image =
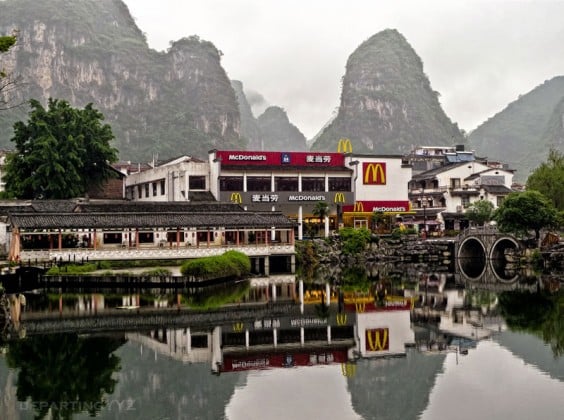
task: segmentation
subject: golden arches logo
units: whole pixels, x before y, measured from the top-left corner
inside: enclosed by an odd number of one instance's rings
[[[347,317],[346,313],[340,313],[336,315],[336,322],[338,326],[341,326],[346,325],[347,321]]]
[[[363,302],[358,302],[356,303],[355,304],[355,308],[357,313],[361,313],[365,312],[366,308],[366,304]]]
[[[233,203],[242,204],[242,197],[240,193],[237,193],[235,192],[231,194],[230,201]]]
[[[364,174],[363,183],[367,184],[386,185],[386,168],[385,170],[386,164],[383,162],[379,163],[364,163]]]
[[[233,331],[238,333],[243,331],[244,328],[244,324],[242,322],[238,322],[233,324]]]
[[[342,363],[341,366],[341,371],[343,376],[346,377],[354,377],[356,373],[356,365],[352,363]]]
[[[340,153],[352,153],[352,144],[350,140],[350,139],[345,138],[341,138],[338,142],[337,152]]]
[[[381,328],[377,329],[366,330],[366,351],[382,351],[389,350],[389,328]]]
[[[354,205],[353,212],[364,212],[364,206],[362,202],[358,201],[356,201]]]
[[[337,203],[343,203],[345,202],[345,198],[344,193],[336,193],[334,197],[334,202]]]

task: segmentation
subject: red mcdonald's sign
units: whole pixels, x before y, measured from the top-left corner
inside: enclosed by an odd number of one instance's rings
[[[380,328],[378,329],[374,329],[366,330],[366,343],[365,345],[366,351],[385,351],[389,350],[389,328]]]
[[[386,162],[363,162],[363,184],[378,185],[386,185]]]

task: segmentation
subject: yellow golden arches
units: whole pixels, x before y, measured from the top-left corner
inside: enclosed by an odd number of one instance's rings
[[[233,203],[242,204],[242,197],[240,193],[235,192],[231,194],[230,201]]]
[[[366,309],[366,303],[362,302],[357,302],[355,305],[356,312],[359,313],[364,313]]]
[[[244,328],[244,324],[242,322],[238,322],[233,324],[233,331],[238,333],[243,331]]]
[[[351,363],[347,362],[348,363],[342,363],[341,366],[341,371],[343,376],[348,377],[354,377],[356,373],[356,364]]]
[[[349,138],[341,138],[338,142],[337,152],[340,153],[352,153],[352,144]]]
[[[383,351],[389,349],[389,328],[384,328],[381,329],[366,330],[366,349],[372,351]]]
[[[370,163],[364,167],[364,184],[372,184],[385,185],[386,181],[385,164],[383,163]]]
[[[336,322],[338,326],[341,326],[346,325],[347,321],[347,314],[345,313],[340,313],[336,315]]]
[[[344,193],[336,193],[334,197],[334,202],[337,203],[343,203],[345,202],[345,198]]]
[[[364,206],[362,202],[360,201],[356,201],[354,205],[353,212],[364,212]]]

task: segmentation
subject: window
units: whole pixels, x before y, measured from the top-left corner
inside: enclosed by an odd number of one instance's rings
[[[298,178],[296,177],[275,177],[275,191],[298,191]]]
[[[122,234],[120,233],[104,233],[103,236],[103,240],[104,244],[121,244],[122,242]]]
[[[205,176],[189,176],[189,189],[192,190],[205,190],[206,188],[206,183]]]
[[[329,180],[329,191],[351,191],[351,180],[350,178],[338,177],[330,177]]]
[[[138,198],[142,198],[142,185],[137,185],[137,188]]]
[[[321,177],[303,177],[302,180],[302,191],[310,191],[314,192],[325,191],[325,179]]]
[[[470,204],[470,201],[469,196],[463,196],[461,199],[463,208],[467,208]]]
[[[160,191],[161,195],[165,195],[165,180],[163,179],[161,180],[160,181]]]
[[[157,194],[157,184],[156,182],[152,182],[154,183],[150,183],[152,184],[152,188],[153,196],[156,196]]]
[[[450,181],[450,187],[453,188],[460,188],[461,185],[460,178],[451,178]]]
[[[149,195],[149,183],[145,183],[144,185],[145,189],[145,197],[149,197],[150,193]]]
[[[498,196],[496,199],[497,208],[498,206],[499,208],[502,204],[505,198],[504,196]]]
[[[139,232],[139,243],[153,243],[154,241],[154,233],[152,232]]]
[[[220,177],[219,181],[220,183],[220,190],[223,191],[243,191],[243,177]]]
[[[247,191],[271,191],[271,177],[247,177]]]

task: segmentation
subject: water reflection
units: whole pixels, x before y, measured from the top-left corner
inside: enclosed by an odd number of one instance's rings
[[[535,419],[564,417],[564,409],[557,398],[563,391],[564,294],[554,285],[525,276],[510,284],[483,279],[464,283],[455,273],[414,264],[402,270],[391,266],[370,266],[368,270],[348,270],[333,282],[303,282],[292,276],[275,276],[205,289],[42,289],[6,295],[3,346],[5,357],[0,359],[0,386],[4,391],[0,412],[10,414],[9,418],[46,417],[77,418],[88,413],[104,418],[257,418],[342,418],[429,419],[472,418],[470,406],[486,400],[475,413],[487,418],[523,418],[531,410],[522,407],[517,414],[507,407],[524,405],[528,384],[536,384],[528,403],[536,412]],[[511,393],[503,394],[496,384],[507,382]]]

